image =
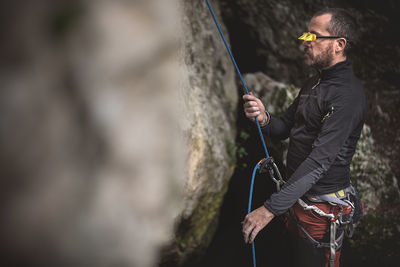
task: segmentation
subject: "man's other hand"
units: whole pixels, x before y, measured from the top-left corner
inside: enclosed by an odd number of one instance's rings
[[[268,210],[265,206],[262,206],[257,209],[246,215],[245,219],[242,223],[243,225],[242,230],[244,237],[244,242],[249,244],[253,242],[256,236],[275,216],[275,215]]]

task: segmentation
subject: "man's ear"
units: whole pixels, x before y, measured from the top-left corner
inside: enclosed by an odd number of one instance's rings
[[[347,42],[345,38],[340,38],[338,39],[337,40],[337,44],[335,50],[336,53],[343,52],[345,48],[345,47],[347,44]]]

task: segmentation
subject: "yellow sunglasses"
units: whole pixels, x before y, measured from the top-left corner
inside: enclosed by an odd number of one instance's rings
[[[304,32],[298,39],[306,41],[317,41],[315,40],[321,38],[330,39],[334,39],[341,38],[343,37],[337,36],[317,36],[316,34],[309,32]]]

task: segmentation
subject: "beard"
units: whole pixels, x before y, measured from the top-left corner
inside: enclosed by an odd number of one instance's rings
[[[313,55],[307,46],[304,50],[304,61],[305,65],[316,68],[316,69],[321,70],[326,68],[330,66],[333,61],[333,57],[332,53],[333,49],[333,45],[331,45],[324,51],[318,55]]]

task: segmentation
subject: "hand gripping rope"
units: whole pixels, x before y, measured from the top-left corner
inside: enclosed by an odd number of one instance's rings
[[[260,161],[254,168],[252,177],[251,182],[248,209],[248,213],[252,212],[251,211],[251,206],[254,181],[257,171],[260,168],[259,172],[266,170],[270,175],[274,182],[276,183],[277,189],[279,191],[281,186],[284,182],[275,163],[273,161],[272,157],[270,157],[266,145],[261,129],[259,121],[258,121],[257,116],[255,119],[258,130],[260,136],[266,156],[266,158]],[[245,89],[246,94],[249,94],[249,91],[238,67],[231,51],[223,33],[221,29],[217,19],[210,4],[208,0],[206,0],[207,5],[209,9],[227,50],[233,63],[242,83]],[[254,241],[252,244],[253,266],[256,267],[255,248]]]

